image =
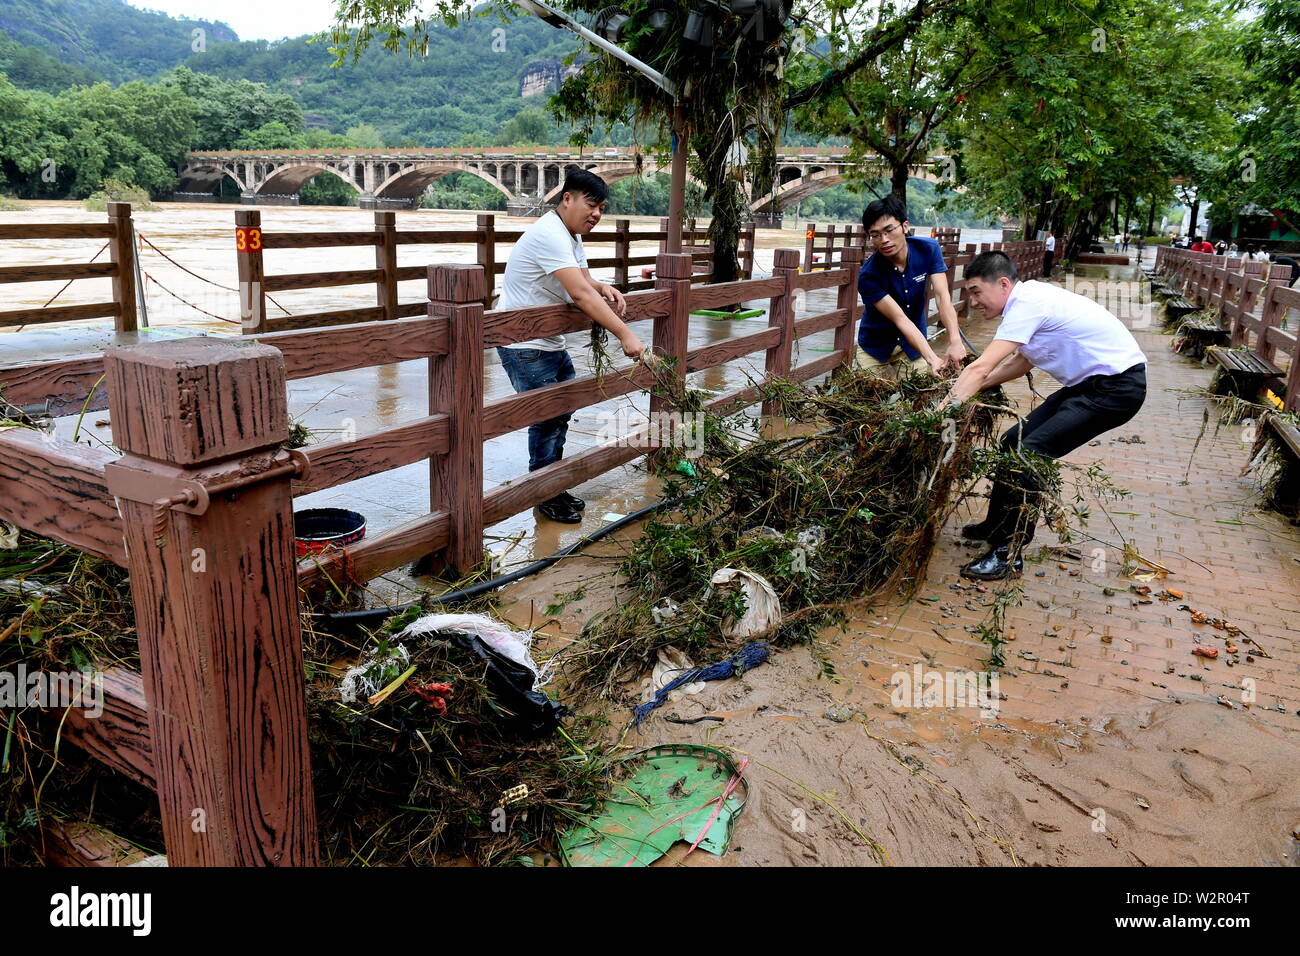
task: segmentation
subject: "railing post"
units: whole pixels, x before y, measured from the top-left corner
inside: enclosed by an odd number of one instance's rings
[[[108,221],[114,228],[113,238],[110,242],[110,257],[117,268],[112,280],[113,299],[120,309],[115,319],[115,330],[119,332],[129,332],[138,330],[135,257],[136,253],[130,203],[113,201],[106,204]]]
[[[494,214],[479,214],[476,219],[477,228],[479,235],[477,242],[477,262],[483,268],[484,284],[483,304],[485,309],[491,310],[495,287],[495,258],[496,252],[495,219]]]
[[[384,272],[377,284],[377,304],[383,311],[384,320],[395,319],[398,300],[396,272],[397,262],[395,213],[391,211],[376,211],[374,215],[376,238],[375,256],[376,268]]]
[[[285,366],[280,351],[268,346],[214,338],[196,337],[109,350],[104,358],[114,439],[125,457],[105,467],[106,478],[122,514],[163,833],[171,866],[271,866],[316,865],[318,849],[308,738],[290,483],[294,465],[279,450],[288,433]],[[166,498],[183,503],[168,509]]]
[[[785,278],[784,292],[772,297],[769,310],[769,327],[780,329],[780,340],[766,351],[765,366],[765,379],[769,381],[786,378],[790,372],[795,312],[795,294],[798,277],[799,252],[791,249],[777,249],[774,255],[773,278]],[[761,414],[765,416],[774,414],[775,409],[770,399],[762,403]]]
[[[845,249],[844,267],[849,271],[846,282],[839,287],[837,309],[846,310],[846,318],[844,323],[836,328],[834,335],[834,349],[846,351],[840,371],[853,367],[857,347],[856,334],[859,316],[857,305],[859,300],[857,285],[859,273],[863,259],[863,250],[855,245]]]
[[[629,273],[630,243],[629,239],[630,229],[630,220],[625,218],[615,220],[614,256],[616,260],[614,268],[614,286],[626,292],[629,280]]]
[[[260,210],[237,210],[235,214],[236,228],[235,241],[236,245],[241,317],[241,329],[244,334],[255,334],[267,331],[265,301],[262,233],[260,223]]]
[[[449,512],[449,537],[445,555],[445,563],[463,575],[477,570],[483,562],[483,325],[484,271],[478,264],[429,265],[428,276],[429,316],[448,318],[448,353],[429,358],[429,414],[446,413],[449,417],[449,442],[447,455],[433,455],[430,460],[430,490],[431,510]]]
[[[676,359],[672,374],[674,387],[679,395],[684,391],[685,385],[688,344],[691,280],[693,273],[693,257],[688,252],[675,254],[661,253],[657,256],[655,289],[673,292],[673,297],[669,312],[653,319],[651,344],[658,356]],[[663,423],[658,420],[657,415],[673,410],[673,397],[651,394],[650,409],[652,418],[663,435]]]
[[[756,234],[756,223],[751,220],[745,224],[742,236],[742,275],[745,280],[753,279],[753,271]]]
[[[1286,288],[1289,277],[1289,267],[1275,264],[1270,271],[1260,312],[1261,321],[1255,350],[1267,361],[1273,361],[1276,351],[1276,345],[1271,341],[1268,334],[1269,328],[1280,327],[1283,318],[1288,311],[1276,294],[1276,290]],[[1300,347],[1291,360],[1293,365],[1300,357]]]
[[[804,272],[812,272],[815,267],[815,259],[814,261],[815,250],[816,228],[814,223],[806,223],[805,236],[804,265]]]

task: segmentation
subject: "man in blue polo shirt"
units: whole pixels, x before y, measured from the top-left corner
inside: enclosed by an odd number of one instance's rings
[[[905,204],[892,195],[868,204],[862,222],[875,251],[863,264],[857,284],[865,306],[859,326],[857,364],[866,370],[931,370],[938,375],[950,368],[958,370],[966,352],[961,340],[956,313],[951,300],[941,248],[933,239],[909,237]],[[931,285],[940,318],[948,334],[948,344],[942,359],[927,342],[927,284]]]

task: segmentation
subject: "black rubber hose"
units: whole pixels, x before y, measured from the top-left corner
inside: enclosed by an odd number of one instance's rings
[[[492,579],[420,601],[397,606],[387,606],[342,612],[322,612],[318,618],[328,630],[340,629],[349,630],[359,627],[377,625],[387,618],[415,607],[460,603],[540,572],[562,559],[616,531],[647,516],[668,505],[676,503],[677,499],[657,502],[622,517],[593,531],[557,552],[524,567]]]
[[[676,504],[680,499],[676,498],[657,502],[622,517],[582,537],[554,554],[507,574],[454,591],[398,606],[384,606],[344,612],[320,612],[318,618],[325,628],[333,633],[349,632],[361,627],[378,625],[387,618],[415,607],[461,603],[544,570],[560,560],[618,530],[645,517],[666,506]],[[837,431],[832,428],[812,436],[795,439],[785,446],[786,450],[800,446],[815,437],[824,437]]]

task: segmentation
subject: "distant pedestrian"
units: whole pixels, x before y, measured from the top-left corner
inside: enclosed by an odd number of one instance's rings
[[[1193,251],[1212,254],[1214,251],[1214,247],[1202,237],[1198,235],[1190,248]]]
[[[1124,232],[1122,237],[1122,251],[1127,251],[1129,245],[1130,239],[1130,233]]]
[[[1221,239],[1215,244],[1214,249],[1216,255],[1222,256],[1227,254],[1227,243]]]
[[[1049,229],[1044,243],[1045,247],[1043,270],[1043,274],[1044,278],[1051,278],[1054,261],[1054,253],[1056,245],[1056,241],[1053,232]]]
[[[1240,253],[1235,240],[1229,243],[1227,254],[1232,257],[1237,257]]]
[[[1289,279],[1285,279],[1289,285],[1294,288],[1300,280],[1300,261],[1288,256],[1278,256],[1272,260],[1274,265],[1281,265],[1288,266],[1291,271]]]

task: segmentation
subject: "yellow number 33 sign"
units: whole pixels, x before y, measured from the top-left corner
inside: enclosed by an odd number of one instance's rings
[[[236,228],[236,244],[237,252],[245,252],[260,251],[262,247],[262,233],[260,228]]]

